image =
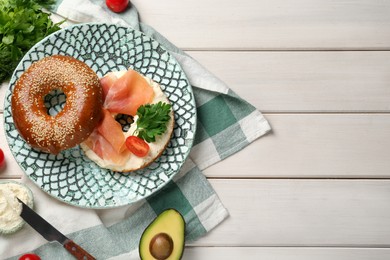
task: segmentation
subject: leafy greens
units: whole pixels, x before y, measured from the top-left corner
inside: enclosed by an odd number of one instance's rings
[[[138,118],[137,123],[137,127],[134,133],[138,133],[138,137],[142,138],[147,142],[154,142],[156,136],[161,135],[167,130],[167,123],[170,119],[170,115],[171,105],[167,103],[160,102],[153,104],[148,104],[140,106],[137,111]]]
[[[50,14],[43,11],[43,7],[47,8],[55,2],[51,0],[0,0],[0,83],[8,79],[12,74],[14,70],[25,53],[34,45],[42,39],[52,33],[60,29],[59,25],[63,22],[55,23],[50,19]]]

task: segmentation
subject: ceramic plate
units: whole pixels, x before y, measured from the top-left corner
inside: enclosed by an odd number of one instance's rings
[[[46,38],[33,47],[24,57],[16,69],[11,79],[9,88],[6,94],[4,115],[6,136],[10,148],[16,160],[27,175],[43,190],[57,199],[76,206],[91,208],[107,208],[127,205],[145,198],[151,195],[165,185],[179,170],[187,157],[192,146],[196,127],[196,107],[191,87],[183,71],[175,59],[156,41],[133,29],[110,24],[82,24],[66,28],[57,32]],[[175,124],[173,135],[162,156],[147,168],[129,173],[120,173],[102,169],[86,157],[79,146],[65,151],[57,155],[43,153],[29,147],[20,136],[14,125],[11,113],[11,96],[15,83],[21,75],[33,62],[54,54],[69,55],[83,61],[93,69],[100,77],[110,71],[118,71],[131,68],[159,83],[173,105]],[[60,95],[52,94],[45,97],[51,113],[64,102]]]

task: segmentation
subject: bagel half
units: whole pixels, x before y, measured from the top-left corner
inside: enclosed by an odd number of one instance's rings
[[[174,126],[174,115],[172,107],[169,114],[170,118],[167,124],[167,129],[162,135],[156,136],[155,142],[148,143],[150,149],[148,154],[144,157],[139,157],[131,153],[126,162],[122,164],[115,163],[108,158],[104,159],[100,157],[84,142],[80,144],[81,147],[87,157],[93,161],[98,165],[103,168],[119,172],[129,172],[141,169],[149,165],[159,157],[160,157],[163,152],[167,146],[169,142],[173,132]],[[152,88],[154,92],[154,99],[149,103],[154,104],[160,102],[166,103],[170,103],[169,99],[162,90],[159,84],[148,78],[143,76],[148,83]],[[137,125],[138,116],[136,115],[133,119],[134,121],[127,132],[123,132],[126,138],[131,135],[133,135]],[[118,72],[114,72],[118,79],[127,71],[120,71]],[[118,114],[112,113],[110,114],[115,118]]]

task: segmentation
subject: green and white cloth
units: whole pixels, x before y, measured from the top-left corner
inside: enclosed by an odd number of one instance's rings
[[[52,12],[75,23],[90,22],[104,22],[120,24],[142,31],[162,44],[179,62],[192,85],[197,105],[198,126],[195,141],[189,157],[178,175],[158,193],[133,205],[113,209],[99,210],[84,209],[68,205],[56,200],[42,191],[25,176],[21,180],[32,189],[35,199],[35,210],[62,232],[79,244],[98,259],[138,259],[138,243],[143,230],[159,213],[168,208],[175,208],[184,216],[186,223],[186,242],[194,241],[204,235],[227,218],[228,212],[201,171],[240,150],[270,130],[268,122],[256,108],[240,98],[222,82],[206,70],[197,62],[172,44],[152,28],[139,22],[137,9],[133,6],[121,15],[110,12],[105,5],[105,1],[91,0],[58,0]],[[44,259],[74,259],[59,243],[49,243],[26,224],[23,229],[12,235],[0,237],[0,259],[10,258],[15,260],[21,253],[34,252]]]

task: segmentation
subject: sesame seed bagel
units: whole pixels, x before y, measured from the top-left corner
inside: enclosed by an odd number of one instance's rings
[[[75,146],[81,143],[90,135],[101,119],[101,110],[96,108],[102,106],[102,91],[98,77],[95,72],[84,63],[72,57],[59,55],[54,55],[42,59],[32,64],[21,76],[17,82],[13,91],[11,103],[12,109],[12,114],[15,125],[20,134],[31,147],[50,153],[57,154],[61,151]],[[66,102],[64,107],[57,115],[53,116],[49,115],[44,104],[44,97],[53,90],[59,90],[63,91],[66,97]]]

